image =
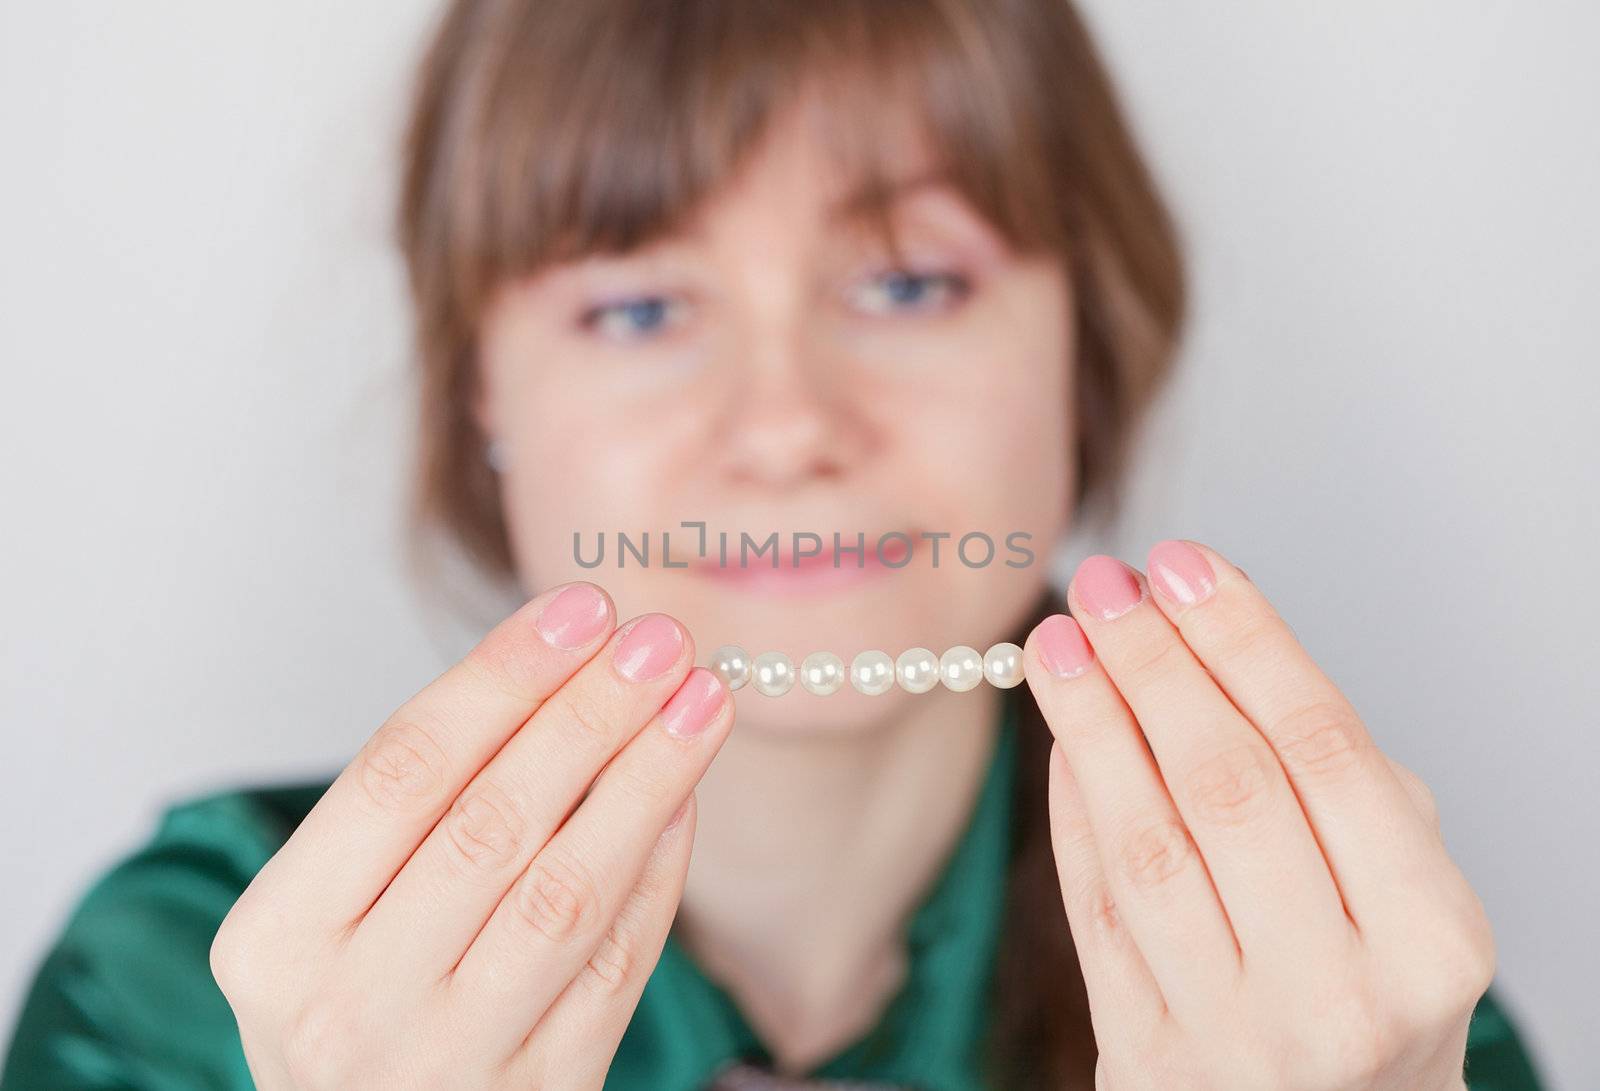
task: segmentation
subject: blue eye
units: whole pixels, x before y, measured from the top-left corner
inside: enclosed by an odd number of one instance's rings
[[[949,306],[965,297],[971,287],[966,278],[955,273],[923,273],[896,268],[874,277],[851,293],[852,303],[868,313],[881,314],[934,311]]]
[[[581,324],[585,328],[617,340],[641,340],[658,333],[680,319],[683,306],[681,301],[659,296],[642,296],[592,307],[582,315]]]

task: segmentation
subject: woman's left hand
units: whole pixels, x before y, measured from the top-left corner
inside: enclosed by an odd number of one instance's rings
[[[1097,1089],[1107,1091],[1175,1088],[1460,1091],[1469,1016],[1494,973],[1494,946],[1483,907],[1441,843],[1432,795],[1416,776],[1381,753],[1348,701],[1318,668],[1254,583],[1215,552],[1189,542],[1167,541],[1150,551],[1150,581],[1112,557],[1092,556],[1077,569],[1067,600],[1077,620],[1058,614],[1034,629],[1025,648],[1026,677],[1056,737],[1050,779],[1053,838],[1067,913],[1087,986],[1099,1052]]]

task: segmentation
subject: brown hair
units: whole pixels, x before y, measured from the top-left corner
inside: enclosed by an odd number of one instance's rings
[[[564,257],[628,249],[668,233],[736,171],[778,113],[805,89],[822,93],[841,154],[867,183],[868,207],[887,229],[887,171],[876,129],[899,103],[911,105],[952,184],[1020,251],[1058,253],[1073,284],[1076,304],[1075,450],[1078,515],[1110,516],[1136,425],[1169,369],[1183,311],[1184,285],[1176,232],[1137,150],[1089,34],[1068,0],[512,0],[453,0],[423,59],[407,136],[398,227],[415,303],[421,386],[414,511],[419,540],[440,531],[491,577],[510,579],[513,565],[496,479],[484,460],[484,441],[471,410],[477,325],[496,287]],[[1006,933],[996,980],[996,1017],[989,1051],[1004,1086],[1091,1087],[1094,1052],[1081,976],[1072,950],[1051,855],[1043,789],[1050,733],[1019,688],[1023,751]]]

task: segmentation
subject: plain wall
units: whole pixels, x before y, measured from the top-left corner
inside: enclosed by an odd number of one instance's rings
[[[1395,756],[1420,772],[1438,794],[1449,842],[1496,921],[1503,991],[1557,1088],[1600,1087],[1595,1050],[1600,825],[1594,815],[1597,524],[1600,290],[1599,6],[1577,2],[1124,4],[1088,3],[1190,241],[1197,309],[1179,379],[1150,423],[1125,519],[1112,539],[1075,542],[1070,560],[1107,545],[1133,560],[1166,535],[1207,540],[1250,569]],[[0,325],[3,572],[0,1019],[8,1025],[33,964],[92,875],[145,837],[165,801],[236,784],[335,769],[393,707],[467,646],[474,628],[418,595],[399,548],[408,398],[406,319],[389,227],[397,117],[419,34],[435,9],[424,1],[226,6],[192,1],[150,5],[73,2],[0,6]]]

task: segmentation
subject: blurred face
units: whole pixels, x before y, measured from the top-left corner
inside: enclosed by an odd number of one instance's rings
[[[901,256],[851,206],[851,182],[831,162],[811,111],[801,109],[775,127],[742,172],[711,197],[681,231],[636,252],[575,260],[502,287],[480,334],[481,422],[504,447],[503,498],[520,577],[529,590],[580,577],[608,588],[622,616],[661,610],[682,619],[696,639],[701,662],[721,643],[802,657],[821,649],[850,660],[860,650],[986,646],[1009,635],[1044,585],[1051,550],[1065,529],[1072,480],[1070,290],[1058,259],[1020,256],[951,188],[926,175],[931,162],[910,138],[893,155],[898,186],[893,211]],[[846,687],[825,699],[796,688],[780,700],[739,693],[741,730],[851,730],[871,724],[921,698],[898,691],[870,699]],[[618,533],[649,547],[648,567],[618,549]],[[777,555],[755,552],[777,533]]]

